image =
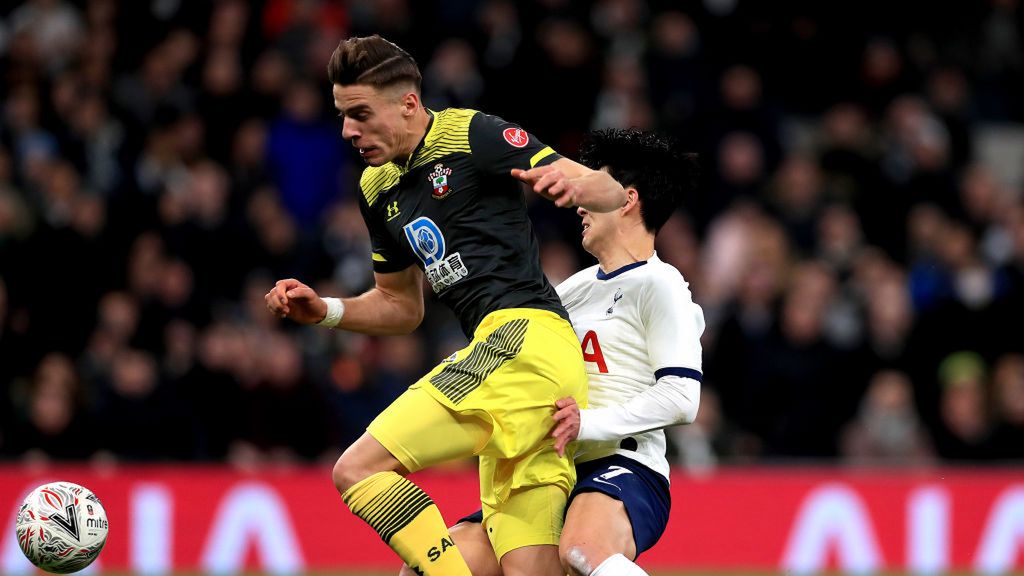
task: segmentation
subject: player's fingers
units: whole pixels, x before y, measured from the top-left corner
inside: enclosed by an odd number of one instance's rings
[[[513,174],[517,177],[522,181],[528,183],[534,183],[549,173],[556,169],[552,166],[548,165],[542,167],[534,168],[527,170],[521,170]]]
[[[564,193],[555,202],[555,206],[562,208],[568,208],[572,206],[578,206],[581,204],[577,200],[577,195],[580,191],[579,188],[572,186],[567,186]]]
[[[286,292],[286,297],[290,299],[303,300],[310,300],[314,294],[313,290],[304,286],[295,288],[291,289]]]
[[[287,292],[288,288],[284,282],[285,281],[278,281],[272,291],[279,302],[287,302]]]
[[[567,436],[571,430],[573,426],[572,420],[566,420],[560,422],[554,429],[551,436],[557,438]]]
[[[277,293],[276,289],[273,289],[265,295],[265,303],[268,309],[277,315],[279,313],[281,306],[279,295]]]
[[[565,449],[568,443],[568,438],[556,438],[554,444],[554,448],[559,457],[564,457],[565,453]]]
[[[577,403],[573,397],[564,397],[556,400],[556,407],[561,408],[572,405],[574,405]]]
[[[561,188],[559,183],[564,179],[560,171],[550,171],[537,180],[534,186],[534,191],[553,199],[557,197],[557,190]]]
[[[553,417],[556,423],[560,423],[565,420],[571,418],[577,414],[577,412],[574,408],[574,404],[560,409],[556,411]]]

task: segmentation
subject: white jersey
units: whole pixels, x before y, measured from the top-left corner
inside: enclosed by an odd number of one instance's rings
[[[576,462],[584,462],[615,454],[634,459],[668,478],[669,466],[665,456],[666,444],[663,426],[693,421],[696,414],[702,365],[700,337],[705,326],[702,308],[694,303],[687,283],[677,269],[659,259],[655,253],[649,260],[628,265],[606,274],[596,265],[580,271],[560,284],[557,289],[582,346],[589,380],[589,408],[581,412],[581,428]]]

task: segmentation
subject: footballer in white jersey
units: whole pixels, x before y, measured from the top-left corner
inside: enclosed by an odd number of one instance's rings
[[[626,188],[628,199],[624,206],[606,213],[592,213],[580,207],[583,246],[599,263],[579,272],[556,287],[580,341],[589,379],[589,407],[581,410],[570,397],[557,401],[552,434],[559,454],[577,440],[575,458],[578,480],[568,503],[558,554],[567,573],[573,576],[643,576],[648,574],[634,562],[638,555],[655,544],[666,528],[670,508],[669,473],[663,427],[693,422],[698,409],[702,371],[700,338],[705,327],[702,309],[693,300],[687,283],[677,269],[659,259],[654,251],[654,236],[679,204],[682,196],[693,190],[695,171],[693,155],[678,153],[666,139],[651,133],[632,129],[589,132],[581,148],[581,161],[589,167],[606,170]],[[476,513],[464,518],[449,531],[475,576],[500,576],[502,572]],[[412,575],[406,566],[401,575]]]
[[[582,411],[576,459],[577,464],[616,454],[636,460],[668,479],[669,473],[663,427],[693,420],[697,409],[701,376],[701,352],[700,337],[704,329],[703,310],[693,302],[687,283],[676,268],[663,262],[655,254],[646,260],[635,262],[606,273],[597,265],[580,271],[556,287],[583,348],[590,389],[589,408]]]

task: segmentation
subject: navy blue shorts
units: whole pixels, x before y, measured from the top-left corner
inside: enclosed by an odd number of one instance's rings
[[[635,460],[619,455],[614,455],[576,465],[578,480],[571,494],[567,505],[578,495],[585,492],[598,492],[623,502],[632,527],[637,556],[654,546],[664,532],[668,521],[671,503],[668,481],[661,475]],[[482,523],[482,510],[461,518],[458,522]]]
[[[632,527],[637,556],[654,546],[666,529],[671,503],[668,481],[661,475],[635,460],[617,454],[576,465],[578,481],[569,497],[569,505],[577,495],[587,492],[598,492],[623,502]]]

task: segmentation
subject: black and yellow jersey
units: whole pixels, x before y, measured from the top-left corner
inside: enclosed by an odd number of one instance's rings
[[[522,186],[509,175],[512,168],[526,169],[555,162],[560,156],[520,127],[493,116],[469,109],[448,109],[430,113],[432,118],[425,137],[403,167],[393,163],[364,169],[360,182],[362,212],[371,236],[374,271],[382,273],[395,272],[416,264],[422,269],[439,299],[453,310],[469,338],[482,318],[492,311],[508,308],[536,308],[552,311],[568,319],[556,293],[542,272],[537,241],[527,212]]]

